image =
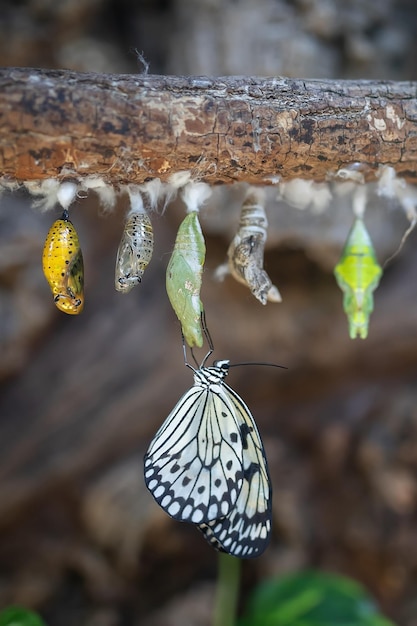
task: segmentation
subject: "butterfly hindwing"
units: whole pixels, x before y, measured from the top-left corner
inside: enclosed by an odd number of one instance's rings
[[[240,397],[228,386],[224,385],[234,406],[239,425],[243,452],[243,470],[244,476],[243,485],[234,507],[229,514],[221,518],[199,526],[205,537],[216,549],[238,557],[249,558],[259,556],[265,549],[269,542],[271,526],[271,514],[272,492],[267,463],[261,438],[249,409]]]

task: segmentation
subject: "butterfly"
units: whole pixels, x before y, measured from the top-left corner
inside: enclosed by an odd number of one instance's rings
[[[203,345],[203,338],[200,320],[203,308],[200,296],[202,281],[202,275],[206,250],[204,238],[199,220],[197,211],[193,211],[187,214],[179,227],[173,251],[167,268],[166,279],[166,290],[172,306],[181,324],[184,338],[190,347]]]
[[[48,233],[45,242],[43,252],[43,270],[53,294],[55,303],[58,309],[68,314],[78,314],[83,310],[84,302],[84,277],[83,258],[77,233],[68,215],[68,211],[64,210],[61,219],[55,221]]]
[[[349,233],[340,259],[334,270],[335,276],[339,286],[344,293],[343,302],[344,310],[348,318],[350,339],[354,339],[359,335],[362,339],[366,338],[368,333],[369,317],[373,310],[373,292],[378,286],[382,273],[382,269],[378,263],[372,241],[362,219],[357,216]]]
[[[124,293],[130,292],[133,287],[141,282],[143,274],[152,257],[154,240],[152,224],[146,212],[133,212],[128,215],[117,253],[115,275],[115,289]]]
[[[266,457],[260,434],[249,409],[240,396],[224,382],[231,366],[229,360],[219,360],[209,367],[204,366],[211,350],[197,370],[186,361],[186,365],[194,371],[194,384],[181,398],[157,432],[149,447],[144,460],[145,483],[156,501],[172,518],[196,524],[208,542],[217,549],[237,557],[248,558],[259,556],[266,549],[270,538],[272,509],[272,490]]]

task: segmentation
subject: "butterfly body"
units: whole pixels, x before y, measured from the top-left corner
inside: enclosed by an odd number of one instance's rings
[[[194,371],[194,384],[179,401],[156,434],[145,456],[144,468],[146,485],[159,505],[173,518],[197,524],[207,540],[216,548],[234,555],[248,558],[260,555],[268,543],[271,525],[271,488],[266,459],[261,439],[250,411],[239,395],[224,382],[229,368],[229,361],[216,361],[212,367],[201,367]]]
[[[147,214],[144,212],[133,213],[128,216],[117,252],[115,278],[115,289],[124,293],[130,292],[133,287],[141,282],[144,272],[152,257],[154,240],[152,224]]]
[[[184,337],[190,347],[203,345],[203,338],[200,321],[203,307],[200,297],[202,281],[202,275],[206,251],[204,239],[197,212],[193,211],[185,217],[178,230],[173,252],[167,268],[166,281],[167,293],[173,308],[181,324]]]
[[[48,232],[43,251],[43,270],[52,292],[57,308],[68,314],[78,314],[83,310],[84,300],[84,294],[83,290],[84,282],[83,258],[77,233],[73,225],[64,211],[62,219],[56,220]]]
[[[362,219],[356,218],[345,244],[340,261],[336,266],[334,272],[337,282],[344,293],[343,302],[344,309],[348,318],[350,338],[354,339],[358,335],[365,340],[367,336],[370,316],[373,310],[373,292],[378,286],[382,273],[382,269],[378,263],[372,242]]]

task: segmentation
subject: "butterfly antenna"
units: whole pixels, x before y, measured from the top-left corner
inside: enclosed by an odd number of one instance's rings
[[[239,363],[229,364],[229,367],[234,367],[252,365],[267,366],[279,368],[284,369],[289,369],[285,366],[267,362],[241,362],[243,363]]]

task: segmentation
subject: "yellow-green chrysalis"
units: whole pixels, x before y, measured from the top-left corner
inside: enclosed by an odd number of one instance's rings
[[[197,211],[192,211],[185,217],[178,230],[174,248],[167,268],[166,281],[166,289],[172,306],[181,324],[184,337],[189,346],[203,347],[203,338],[201,326],[201,315],[203,308],[200,298],[201,282],[206,250],[205,243],[199,220]]]
[[[382,273],[382,268],[378,263],[373,245],[362,218],[356,218],[347,238],[340,260],[334,269],[334,273],[338,284],[344,293],[343,302],[344,310],[348,318],[349,330],[349,335],[353,339],[359,336],[364,340],[368,333],[369,317],[373,310],[373,292],[378,286]]]

